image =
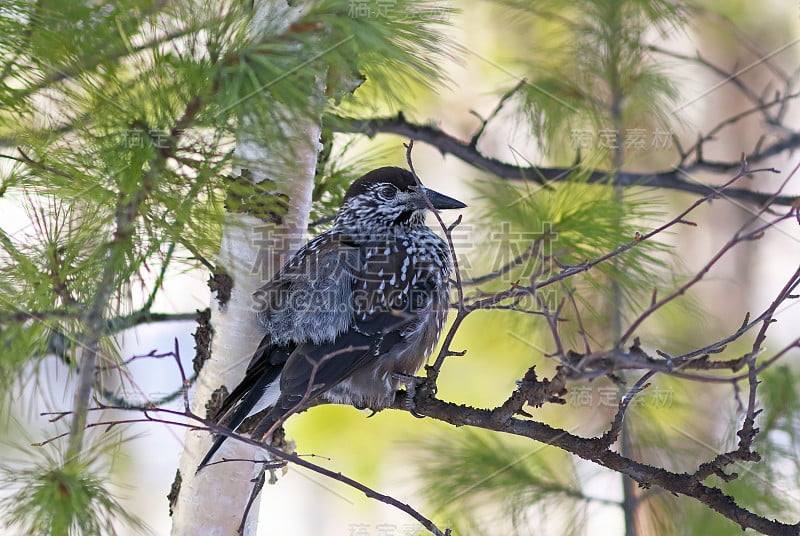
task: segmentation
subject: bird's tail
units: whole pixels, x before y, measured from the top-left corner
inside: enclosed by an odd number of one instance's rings
[[[250,390],[228,411],[219,416],[218,422],[224,423],[227,428],[232,431],[236,431],[245,419],[252,414],[254,409],[269,385],[275,379],[265,375],[256,379]],[[197,468],[197,472],[207,465],[211,459],[229,436],[221,432],[215,439],[211,447]],[[227,415],[233,410],[232,416],[227,420]]]
[[[266,414],[257,424],[250,434],[253,439],[259,440],[267,434],[273,427],[277,423],[283,419],[288,409],[284,400],[281,398]],[[229,436],[224,434],[219,434],[212,445],[208,452],[199,465],[197,471],[198,472],[209,463],[211,459],[224,442]],[[244,403],[238,407],[231,420],[229,427],[231,430],[235,431],[244,419],[251,415],[244,413]]]
[[[279,376],[279,369],[275,368],[264,374],[258,374],[252,383],[248,382],[247,389],[240,389],[241,385],[233,391],[223,405],[222,410],[217,421],[233,432],[237,430],[247,417],[270,407],[275,404],[266,404],[265,399],[269,398],[268,390],[272,387],[276,387]],[[197,468],[197,472],[207,465],[228,437],[228,435],[220,433],[215,437],[214,442]],[[231,406],[226,410],[226,406]]]
[[[213,456],[221,446],[228,436],[220,433],[215,439],[213,444],[199,465],[197,469],[195,474],[199,473],[209,462]]]

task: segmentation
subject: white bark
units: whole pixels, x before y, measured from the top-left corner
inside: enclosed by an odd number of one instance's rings
[[[259,242],[263,243],[265,222],[249,216],[230,214],[226,218],[218,264],[226,268],[235,283],[229,304],[220,309],[213,298],[211,322],[214,332],[211,351],[213,356],[204,366],[197,380],[192,409],[196,414],[205,415],[205,405],[214,391],[221,385],[226,385],[230,392],[238,383],[263,333],[255,318],[251,293],[273,274],[263,273],[263,267],[280,267],[280,260],[300,246],[308,222],[320,134],[320,123],[307,122],[285,126],[286,135],[298,139],[294,149],[297,165],[291,176],[282,177],[271,174],[269,178],[276,182],[276,189],[288,195],[290,207],[282,228],[293,231],[279,234],[288,238],[282,242],[282,248],[273,248],[261,254],[280,257],[257,264]],[[235,535],[253,485],[250,481],[258,474],[260,466],[249,462],[228,462],[207,467],[195,476],[195,470],[211,443],[210,433],[189,431],[186,435],[184,451],[180,463],[181,487],[174,510],[172,536],[197,535],[212,536]],[[242,135],[237,142],[236,152],[242,166],[252,172],[256,181],[264,180],[271,159],[266,149],[255,140]],[[260,2],[253,33],[286,28],[298,15],[298,10],[288,9],[284,1]],[[215,462],[223,458],[264,459],[264,454],[257,449],[233,440],[227,440],[215,457]],[[258,515],[258,501],[251,509],[245,529],[246,535],[255,535]]]

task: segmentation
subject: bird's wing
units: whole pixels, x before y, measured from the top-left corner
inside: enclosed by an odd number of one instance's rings
[[[280,377],[280,395],[272,410],[265,415],[253,430],[253,437],[260,438],[289,414],[307,407],[309,403],[351,376],[355,372],[368,366],[405,337],[405,328],[408,324],[408,320],[405,316],[388,313],[373,315],[369,322],[361,322],[329,343],[320,344],[306,343],[298,346],[286,362]]]
[[[273,279],[254,293],[254,301],[260,318],[267,328],[267,332],[253,355],[242,380],[225,399],[214,419],[234,431],[249,416],[273,404],[278,398],[275,382],[280,377],[287,359],[303,341],[333,340],[350,322],[352,312],[349,306],[342,308],[336,306],[338,302],[349,304],[353,259],[358,257],[358,250],[339,234],[328,232],[318,236],[294,254]],[[200,465],[198,471],[206,464],[228,437],[220,434]]]
[[[304,397],[310,400],[318,396],[347,378],[356,371],[367,365],[389,349],[403,338],[403,331],[409,320],[404,314],[387,312],[372,316],[367,322],[361,321],[354,323],[353,327],[340,335],[332,342],[321,344],[305,343],[297,347],[286,362],[281,375],[281,395],[297,401]]]
[[[430,310],[436,287],[442,276],[440,271],[434,264],[424,261],[412,266],[405,256],[391,251],[392,242],[376,247],[373,243],[362,244],[352,281],[352,320],[347,330],[339,334],[334,340],[320,344],[299,344],[287,361],[281,375],[281,396],[295,405],[304,397],[310,400],[330,389],[356,372],[387,355],[398,345],[405,343],[423,319],[420,313]],[[407,273],[401,280],[400,273]]]
[[[302,343],[308,341],[319,343],[329,342],[348,329],[353,315],[351,300],[353,273],[358,264],[359,250],[345,235],[334,231],[329,231],[318,236],[298,251],[272,280],[254,293],[254,298],[260,319],[272,335],[274,343],[281,345],[290,342]]]
[[[351,288],[352,259],[357,257],[357,250],[338,234],[334,232],[327,232],[320,235],[298,250],[272,279],[254,293],[254,300],[260,318],[267,328],[267,332],[247,367],[244,379],[228,398],[233,400],[229,407],[244,396],[260,377],[267,376],[274,380],[291,353],[301,344],[307,341],[332,340],[341,332],[345,330],[352,316],[350,307],[338,307],[334,300],[347,303]]]
[[[219,423],[225,423],[234,431],[244,419],[251,414],[251,410],[255,407],[268,386],[278,377],[286,361],[296,347],[292,344],[281,346],[274,345],[271,341],[271,337],[268,333],[262,340],[250,361],[244,378],[225,399],[215,415],[214,420]],[[239,410],[232,412],[233,408]]]
[[[244,378],[226,398],[216,414],[214,420],[232,430],[236,430],[247,417],[273,404],[278,399],[277,392],[272,398],[271,404],[269,389],[279,376],[284,364],[294,348],[293,346],[271,346],[269,334],[263,339],[254,356]],[[199,465],[197,471],[201,470],[211,459],[227,438],[226,434],[219,434]]]

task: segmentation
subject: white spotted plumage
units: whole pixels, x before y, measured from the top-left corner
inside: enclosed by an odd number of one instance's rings
[[[425,224],[425,212],[430,209],[463,208],[463,203],[422,187],[408,171],[398,168],[378,168],[356,181],[349,187],[332,228],[316,237],[296,253],[272,279],[254,294],[260,320],[267,331],[241,382],[223,403],[218,418],[235,430],[245,417],[263,408],[270,408],[252,432],[256,436],[269,432],[285,413],[318,399],[379,410],[392,404],[399,385],[396,377],[414,375],[433,352],[447,317],[451,272],[450,254],[445,242]],[[220,436],[201,464],[208,462],[226,436]]]

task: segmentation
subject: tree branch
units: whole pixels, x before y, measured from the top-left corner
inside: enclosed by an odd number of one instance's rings
[[[423,142],[439,150],[442,155],[450,154],[477,168],[493,174],[500,178],[512,180],[523,179],[542,183],[566,181],[573,173],[580,171],[580,167],[545,167],[512,165],[482,154],[476,147],[449,134],[436,126],[413,123],[400,113],[394,117],[362,119],[328,115],[324,119],[330,127],[339,132],[362,134],[371,137],[378,133],[389,133]],[[680,191],[702,196],[718,194],[720,187],[691,181],[685,178],[702,169],[711,169],[721,172],[737,169],[742,162],[710,162],[702,161],[684,167],[652,173],[593,170],[588,175],[587,182],[608,184],[620,186],[646,186]],[[763,204],[769,201],[775,205],[790,206],[797,200],[796,196],[756,192],[745,188],[725,188],[724,197],[755,204]],[[800,133],[793,133],[785,138],[747,157],[749,162],[755,163],[788,150],[800,147]]]
[[[416,411],[420,414],[457,426],[471,426],[529,438],[556,447],[630,477],[642,487],[658,486],[674,494],[692,497],[736,523],[743,529],[750,528],[769,535],[784,536],[797,536],[800,524],[791,525],[757,515],[740,506],[730,497],[717,488],[705,485],[694,476],[686,473],[675,473],[626,458],[616,452],[604,448],[604,442],[599,438],[584,438],[536,421],[511,418],[502,423],[495,419],[492,411],[447,402],[432,397],[416,400]]]

